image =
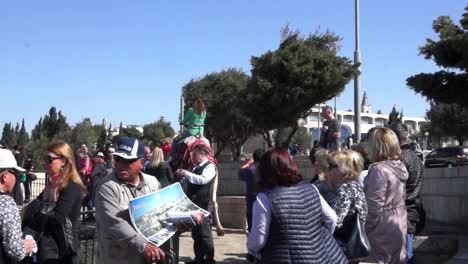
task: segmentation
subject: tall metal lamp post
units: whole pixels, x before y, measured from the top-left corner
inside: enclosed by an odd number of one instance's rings
[[[183,89],[181,89],[180,106],[180,112],[179,116],[180,130],[181,134],[184,130],[184,124],[183,126],[182,121],[184,118],[184,110],[185,104],[184,93]]]
[[[429,149],[428,148],[428,140],[429,132],[425,131],[427,132],[424,132],[425,140],[425,150]]]
[[[360,72],[361,68],[359,65],[358,67],[359,74],[358,72],[354,77],[354,111],[355,113],[354,118],[354,122],[355,128],[354,126],[355,136],[355,143],[359,143],[361,140],[361,114],[359,101],[360,95]],[[355,0],[355,40],[354,63],[356,64],[360,64],[359,38],[359,0]]]

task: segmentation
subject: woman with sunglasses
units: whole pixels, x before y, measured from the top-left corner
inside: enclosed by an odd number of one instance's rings
[[[34,212],[34,218],[26,217],[29,208],[26,209],[25,218],[25,225],[42,234],[38,242],[38,259],[39,263],[48,263],[79,264],[79,243],[77,234],[78,226],[78,221],[80,214],[81,200],[85,193],[85,187],[82,182],[76,168],[73,152],[69,145],[61,140],[48,145],[45,157],[45,168],[50,180],[43,191],[38,197],[37,200],[51,204],[54,208],[45,214],[43,209],[39,212]],[[33,202],[30,204],[38,204]]]

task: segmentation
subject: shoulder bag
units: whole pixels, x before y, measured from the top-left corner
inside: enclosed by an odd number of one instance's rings
[[[364,224],[360,219],[359,214],[357,211],[353,219],[353,223],[348,227],[352,228],[350,235],[344,246],[345,250],[345,253],[349,260],[357,260],[368,257],[370,254],[371,247],[364,229]]]

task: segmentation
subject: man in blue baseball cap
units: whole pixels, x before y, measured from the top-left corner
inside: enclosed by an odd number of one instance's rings
[[[134,198],[154,192],[160,189],[160,185],[156,178],[141,172],[144,164],[144,146],[141,141],[130,137],[122,137],[119,142],[113,155],[115,160],[115,169],[111,174],[105,177],[97,189],[95,199],[98,248],[96,253],[97,263],[104,264],[117,264],[122,263],[143,264],[147,263],[158,262],[164,259],[164,251],[147,241],[143,235],[135,230],[129,217],[128,208],[129,201]]]

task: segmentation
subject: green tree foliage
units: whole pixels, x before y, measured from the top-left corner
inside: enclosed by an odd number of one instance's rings
[[[139,139],[142,139],[142,134],[137,128],[133,127],[128,127],[126,128],[122,128],[121,132],[120,133],[121,136],[126,136]]]
[[[19,133],[20,127],[18,121],[16,124],[15,130],[14,133],[15,131],[15,135],[16,137]]]
[[[231,149],[234,161],[238,159],[242,145],[254,131],[254,127],[244,111],[245,101],[245,93],[249,79],[248,75],[239,69],[231,68],[230,69],[205,75],[203,78],[192,80],[183,87],[183,95],[187,102],[186,109],[190,107],[195,98],[199,96],[203,99],[207,109],[207,115],[205,123],[205,135],[211,141],[217,143],[215,158],[227,147]]]
[[[158,144],[160,140],[165,138],[168,137],[172,138],[174,136],[175,132],[173,128],[171,127],[171,123],[168,121],[162,116],[161,116],[158,121],[148,124],[144,125],[143,130],[143,138],[147,145],[152,147]]]
[[[400,112],[399,113],[396,109],[396,108],[395,104],[392,108],[392,110],[389,115],[388,124],[390,124],[394,122],[402,122],[403,116],[403,110]]]
[[[57,114],[57,110],[55,107],[51,107],[48,114],[46,114],[42,120],[42,126],[41,131],[46,134],[44,135],[49,139],[53,139],[66,133],[70,128],[66,120],[66,118],[62,113],[60,110]]]
[[[70,128],[65,117],[60,110],[57,114],[57,110],[55,107],[51,107],[48,113],[41,117],[38,122],[35,126],[31,133],[31,139],[28,144],[27,148],[31,150],[33,154],[35,165],[38,170],[42,170],[43,160],[42,160],[44,151],[46,146],[51,142],[59,139],[67,141],[69,144]]]
[[[101,150],[102,151],[106,150],[107,146],[109,142],[108,135],[108,130],[103,126],[95,126],[95,128],[99,128],[100,131],[96,131],[96,133],[99,133],[99,135],[96,146],[97,150]]]
[[[3,146],[7,148],[13,148],[14,145],[16,145],[16,137],[15,132],[11,123],[5,123],[3,129],[3,131],[2,136],[0,141]]]
[[[287,26],[282,33],[282,39],[278,49],[274,51],[269,51],[258,57],[251,57],[252,71],[252,77],[247,94],[247,102],[248,112],[256,125],[265,132],[275,129],[287,127],[294,127],[287,139],[286,144],[290,141],[297,129],[297,120],[308,116],[312,107],[317,104],[328,100],[338,95],[343,91],[345,86],[357,72],[357,68],[348,58],[337,56],[339,49],[337,42],[341,39],[331,32],[315,33],[305,37],[300,36],[299,32],[291,32]]]
[[[460,105],[455,104],[431,103],[431,108],[426,112],[426,117],[430,122],[429,131],[431,138],[436,138],[440,139],[441,137],[450,136],[456,137],[460,145],[462,145],[464,139],[468,138],[468,110]]]
[[[89,151],[93,151],[96,145],[97,139],[99,135],[93,128],[93,124],[90,118],[84,118],[81,122],[77,123],[70,132],[69,138],[69,142],[68,142],[75,151],[79,149],[83,144],[88,147]],[[102,128],[102,125],[97,127]]]
[[[38,122],[33,129],[31,133],[31,140],[39,140],[41,135],[42,135],[42,117],[41,117]]]
[[[29,140],[29,135],[25,128],[25,122],[23,118],[21,127],[19,130],[18,134],[16,135],[17,137],[17,144],[21,146],[25,146],[28,144]]]
[[[432,60],[444,70],[433,73],[421,73],[407,78],[407,84],[409,88],[434,101],[447,104],[456,103],[463,107],[467,108],[468,96],[468,77],[467,73],[468,67],[468,5],[460,21],[460,25],[455,24],[449,16],[442,16],[436,19],[433,23],[433,29],[438,35],[438,40],[427,39],[426,44],[419,49],[421,55],[424,55],[425,59]]]

